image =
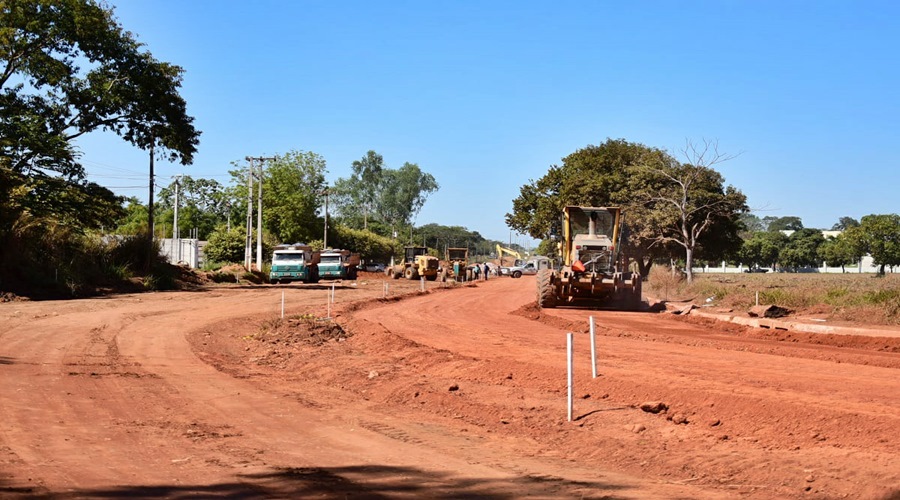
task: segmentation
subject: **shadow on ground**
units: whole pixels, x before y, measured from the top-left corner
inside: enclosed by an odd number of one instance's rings
[[[550,476],[525,476],[501,479],[469,478],[406,467],[380,466],[351,466],[332,468],[292,468],[276,469],[268,473],[239,475],[231,482],[206,485],[169,485],[119,486],[91,489],[66,489],[62,491],[43,491],[39,488],[16,488],[0,482],[0,494],[5,498],[69,499],[82,498],[160,498],[177,499],[218,498],[263,499],[272,498],[355,498],[359,499],[420,498],[448,499],[453,498],[476,498],[492,500],[516,499],[528,496],[546,498],[619,498],[611,493],[625,488],[619,485],[597,482],[578,482]]]

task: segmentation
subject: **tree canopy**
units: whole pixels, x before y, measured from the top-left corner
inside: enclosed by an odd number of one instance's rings
[[[351,227],[366,229],[375,221],[373,229],[386,236],[391,236],[391,232],[403,226],[411,225],[430,195],[440,188],[434,177],[420,168],[417,164],[406,162],[398,169],[385,168],[382,156],[373,151],[369,151],[361,160],[353,161],[351,177],[338,179],[330,190],[334,204],[333,213],[345,224]]]
[[[265,163],[263,179],[263,227],[281,242],[308,242],[323,235],[323,218],[318,214],[324,198],[326,163],[324,158],[315,152],[293,150]],[[231,193],[234,200],[231,204],[238,213],[247,213],[247,186],[246,182],[249,165],[236,164],[241,168],[230,172],[235,185]],[[257,196],[256,179],[252,198],[255,210]]]
[[[78,236],[93,229],[112,228],[125,213],[123,199],[100,185],[87,181],[76,140],[89,132],[102,131],[114,133],[133,145],[182,164],[191,164],[200,136],[179,92],[183,70],[175,65],[155,59],[132,34],[121,27],[109,7],[94,0],[4,0],[0,2],[0,263],[21,267],[10,258],[12,252],[23,254],[30,248],[41,248],[43,237],[52,232],[78,246]],[[53,227],[66,227],[66,232],[53,232]],[[0,266],[0,279],[5,273],[6,266]]]
[[[849,232],[849,238],[853,239],[858,245],[871,255],[875,265],[879,266],[879,274],[883,276],[886,266],[900,266],[900,214],[873,214],[862,217],[859,228],[852,228]]]
[[[737,251],[739,244],[740,215],[747,210],[744,195],[733,188],[723,186],[723,176],[708,166],[723,158],[697,156],[693,164],[682,164],[663,150],[623,140],[610,139],[598,146],[590,145],[563,158],[561,165],[552,165],[545,176],[521,187],[519,196],[513,200],[513,211],[506,215],[507,226],[541,240],[547,238],[566,205],[619,206],[624,208],[629,231],[624,250],[629,257],[637,260],[641,273],[646,275],[654,258],[675,258],[680,252],[689,263],[694,255],[715,259]]]

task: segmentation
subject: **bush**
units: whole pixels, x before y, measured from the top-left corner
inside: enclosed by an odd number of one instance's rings
[[[220,226],[210,234],[207,245],[204,250],[207,261],[237,262],[244,262],[246,238],[246,233],[244,229],[236,227],[228,231],[225,226]]]

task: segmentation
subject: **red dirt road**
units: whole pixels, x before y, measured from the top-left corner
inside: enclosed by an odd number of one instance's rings
[[[337,285],[335,324],[324,321],[326,286],[268,286],[117,296],[91,300],[0,303],[0,497],[90,498],[95,497],[430,498],[732,498],[897,498],[900,487],[900,339],[812,338],[650,313],[557,309],[540,313],[533,308],[534,278],[496,280],[445,290],[429,282],[430,292],[417,294],[418,283],[390,280],[392,296],[408,294],[400,300],[382,300],[382,278],[367,274],[355,286]],[[576,331],[575,422],[566,422],[565,331]],[[586,318],[593,313],[598,324],[599,377],[592,380]],[[669,410],[655,415],[638,408],[644,401],[663,401]],[[278,320],[283,290],[289,320]]]

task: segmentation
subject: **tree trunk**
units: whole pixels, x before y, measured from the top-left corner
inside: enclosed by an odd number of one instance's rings
[[[686,248],[685,253],[686,261],[685,270],[687,282],[688,284],[692,283],[693,279],[693,248]]]

